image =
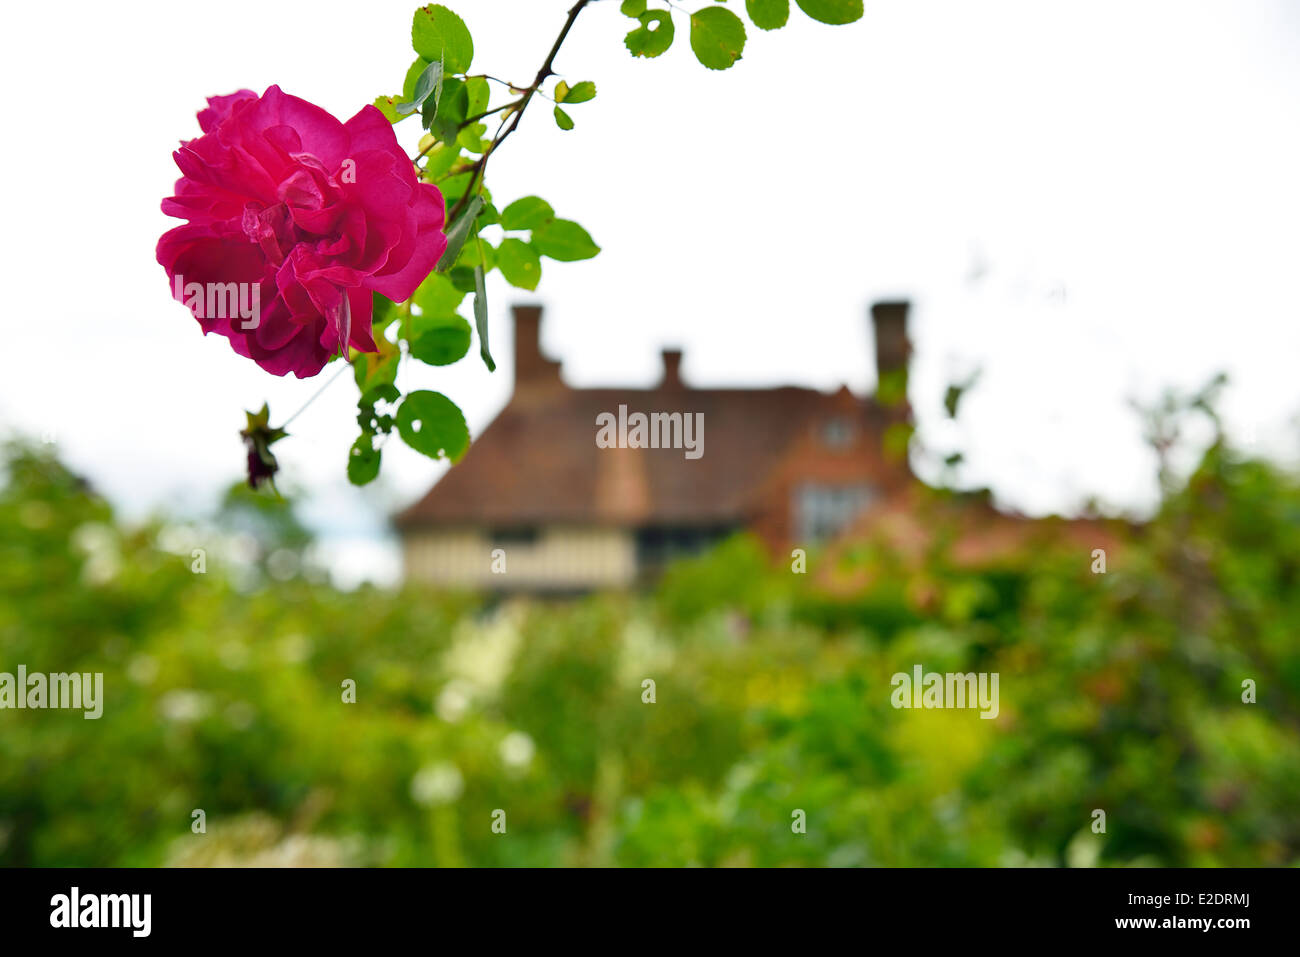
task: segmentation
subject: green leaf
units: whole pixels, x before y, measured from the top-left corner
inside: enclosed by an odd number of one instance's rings
[[[461,154],[460,148],[455,144],[437,143],[426,156],[424,171],[426,181],[435,181],[445,175]]]
[[[470,234],[475,219],[483,203],[481,196],[474,196],[468,202],[457,219],[446,232],[448,244],[436,267],[437,272],[444,272],[456,262],[461,250]]]
[[[432,108],[436,113],[441,93],[443,72],[441,63],[435,62],[428,64],[417,78],[409,101],[397,104],[395,108],[398,113],[407,114],[413,113],[422,108],[427,100],[432,100]]]
[[[558,126],[563,130],[567,131],[574,129],[574,124],[572,120],[565,111],[564,111],[557,105],[554,109],[554,115]]]
[[[366,485],[378,476],[381,464],[381,452],[374,448],[374,434],[363,432],[354,443],[350,450],[347,465],[347,475],[350,482],[358,486]]]
[[[457,289],[470,294],[475,291],[474,269],[468,266],[456,265],[447,272],[447,276]]]
[[[493,204],[485,200],[481,211],[477,219],[477,226],[481,228],[499,223],[500,221],[500,215]]]
[[[406,395],[398,409],[396,423],[399,434],[408,446],[434,459],[447,458],[455,463],[463,456],[469,444],[469,431],[462,412],[450,399],[438,392],[420,390]]]
[[[362,394],[359,403],[368,406],[372,409],[380,401],[395,403],[400,399],[401,393],[394,385],[386,384],[377,386]]]
[[[486,124],[480,122],[470,124],[459,132],[456,142],[459,146],[472,153],[482,153],[487,147],[487,141],[482,138],[487,129]]]
[[[430,65],[430,61],[418,55],[415,60],[408,69],[403,86],[403,98],[409,100],[413,98],[415,94],[416,83],[425,70]]]
[[[501,213],[501,225],[506,230],[530,230],[541,226],[555,217],[554,210],[547,202],[536,196],[527,196],[510,203]]]
[[[246,430],[241,435],[251,434],[260,431],[269,431],[269,404],[264,402],[262,409],[256,413],[246,411]]]
[[[397,316],[396,303],[376,291],[372,296],[372,331],[377,337]]]
[[[414,302],[423,316],[445,316],[455,313],[463,300],[465,293],[457,289],[447,276],[434,271],[418,287],[413,297]]]
[[[567,89],[566,95],[562,101],[568,104],[575,104],[589,101],[595,98],[596,94],[596,86],[594,82],[590,81],[582,81]]]
[[[496,263],[495,250],[490,243],[484,241],[476,236],[472,241],[467,242],[457,260],[458,265],[473,267],[482,266],[488,273],[495,267]]]
[[[455,209],[458,201],[469,187],[472,177],[472,171],[465,170],[447,176],[436,182],[443,196],[448,214]]]
[[[823,23],[834,25],[841,25],[857,21],[864,15],[864,0],[796,0],[799,7],[810,17]]]
[[[577,261],[592,258],[600,252],[600,247],[596,245],[587,231],[576,222],[560,219],[555,219],[533,230],[532,245],[541,254],[558,261]]]
[[[471,171],[465,171],[443,178],[437,185],[443,194],[445,205],[449,215],[459,207],[463,208],[461,202],[472,183],[473,177]],[[487,204],[491,203],[491,196],[490,192],[479,179],[473,196],[481,200],[485,208]],[[482,217],[482,209],[478,215]]]
[[[423,126],[444,143],[453,143],[459,134],[461,125],[465,122],[468,116],[469,98],[466,83],[458,78],[444,78],[442,94],[435,110],[428,102],[422,111]]]
[[[957,385],[949,385],[946,390],[944,400],[944,406],[949,418],[956,418],[959,405],[963,393],[963,389]]]
[[[698,60],[709,69],[720,70],[729,68],[741,57],[746,38],[744,24],[734,13],[722,7],[708,7],[691,15],[690,45]]]
[[[568,95],[570,88],[566,81],[562,80],[555,85],[554,98],[557,103],[563,103]]]
[[[642,25],[626,35],[625,44],[633,56],[656,57],[666,52],[672,44],[675,30],[671,15],[668,11],[656,10],[643,13],[637,18]]]
[[[394,124],[408,117],[406,115],[401,114],[396,111],[396,105],[403,99],[400,97],[380,96],[375,100],[373,105],[380,110],[390,123]]]
[[[497,251],[497,264],[506,280],[513,286],[531,291],[536,289],[541,276],[540,258],[536,250],[526,242],[515,238],[506,238],[501,243]]]
[[[352,360],[355,380],[361,393],[364,394],[381,385],[395,383],[401,352],[383,336],[376,336],[377,353],[356,353]]]
[[[634,18],[638,18],[645,13],[647,5],[646,0],[623,0],[620,7],[620,12],[629,17]]]
[[[488,318],[484,270],[480,266],[474,270],[474,284],[475,288],[474,309],[476,327],[479,333],[481,346],[481,356],[490,373],[495,370],[495,364],[488,349]]]
[[[786,25],[789,15],[789,0],[746,0],[746,8],[751,21],[760,29],[768,31],[778,29]]]
[[[468,100],[468,108],[467,117],[478,116],[487,110],[490,100],[490,89],[489,82],[484,76],[468,77],[465,82]]]
[[[358,402],[358,413],[356,421],[363,434],[373,435],[378,433],[389,434],[394,424],[393,416],[387,413],[379,413],[375,407],[381,401],[391,404],[396,403],[401,397],[400,391],[392,383],[385,383],[373,387],[362,394]]]
[[[472,61],[474,49],[471,35],[463,20],[447,7],[437,4],[431,4],[415,11],[412,28],[412,45],[418,54],[431,62],[441,60],[445,74],[461,74],[467,71]]]
[[[453,364],[465,356],[471,344],[472,336],[469,324],[464,318],[456,314],[432,317],[426,316],[413,321],[409,348],[411,356],[430,365],[441,366]]]

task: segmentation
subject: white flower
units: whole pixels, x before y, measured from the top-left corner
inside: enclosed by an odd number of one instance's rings
[[[193,548],[199,544],[197,531],[191,526],[184,524],[169,524],[163,526],[159,531],[156,538],[157,547],[161,550],[175,555],[189,555]]]
[[[505,736],[500,745],[500,755],[504,764],[511,770],[522,770],[530,764],[536,752],[536,748],[533,739],[526,733],[519,731],[514,731]]]
[[[448,673],[468,681],[478,689],[489,694],[496,692],[509,674],[517,651],[521,643],[521,636],[517,624],[518,613],[508,609],[503,609],[489,622],[484,625],[465,618],[457,627],[452,645],[446,653],[443,664]]]
[[[456,723],[467,713],[471,703],[473,688],[468,683],[454,678],[443,689],[437,699],[435,707],[439,717],[449,723]]]
[[[115,551],[117,543],[116,535],[113,528],[105,523],[93,522],[89,522],[81,524],[72,532],[71,537],[72,544],[79,550],[88,555],[93,555],[94,553]]]
[[[82,571],[84,580],[90,585],[102,585],[112,580],[117,575],[120,565],[116,534],[113,528],[103,523],[89,522],[76,527],[71,536],[72,544],[87,557]]]
[[[650,624],[644,620],[634,619],[628,623],[624,630],[617,663],[618,675],[621,683],[638,685],[646,676],[667,671],[673,666],[674,652],[672,646],[658,637]]]
[[[209,710],[207,696],[200,692],[189,690],[174,690],[164,695],[159,702],[159,710],[167,720],[182,723],[194,722],[205,716]]]
[[[135,683],[143,685],[151,684],[155,679],[159,671],[159,664],[155,658],[146,654],[140,654],[131,659],[127,667],[128,678]]]
[[[463,791],[464,784],[462,774],[455,765],[448,762],[444,762],[427,766],[419,770],[412,779],[410,787],[412,798],[418,804],[429,806],[451,803],[458,799]]]

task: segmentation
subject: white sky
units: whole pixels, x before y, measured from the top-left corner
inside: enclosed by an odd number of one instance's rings
[[[1199,386],[1220,368],[1233,377],[1225,406],[1231,426],[1277,456],[1294,453],[1300,358],[1300,5],[1277,2],[942,2],[869,0],[864,21],[832,29],[793,11],[789,27],[771,34],[752,30],[743,60],[726,74],[707,71],[690,55],[681,13],[676,45],[659,60],[632,60],[621,43],[630,23],[606,0],[583,12],[556,65],[565,78],[596,80],[600,96],[571,110],[578,128],[561,133],[540,100],[492,164],[489,182],[499,204],[535,192],[587,227],[605,251],[590,263],[544,265],[545,346],[573,385],[654,383],[662,345],[684,345],[690,383],[871,388],[874,379],[865,308],[882,295],[914,299],[914,396],[924,437],[966,450],[965,483],[992,485],[1001,501],[1032,513],[1074,508],[1089,494],[1120,508],[1144,508],[1153,500],[1153,467],[1125,398]],[[378,94],[398,92],[409,61],[412,2],[77,3],[50,8],[34,3],[8,7],[0,75],[10,94],[4,154],[7,370],[0,380],[0,431],[54,434],[66,458],[127,511],[203,508],[242,471],[242,410],[270,401],[274,421],[285,419],[325,381],[272,378],[199,327],[171,297],[153,246],[172,221],[158,210],[178,174],[169,153],[198,132],[195,114],[208,95],[278,84],[345,119]],[[419,496],[442,470],[420,455],[390,444],[381,481],[358,493],[345,483],[345,454],[355,435],[355,387],[335,382],[276,448],[287,484],[302,488],[345,576],[394,574],[395,552],[375,542],[378,516]],[[530,80],[563,20],[568,0],[450,0],[476,37],[475,71]],[[511,386],[509,303],[532,298],[497,279],[489,287],[497,373],[489,376],[475,354],[450,369],[409,368],[401,385],[442,389],[463,407],[477,436],[506,402]],[[985,369],[955,431],[940,420],[943,386],[978,365]],[[420,133],[412,120],[397,128],[411,146]]]

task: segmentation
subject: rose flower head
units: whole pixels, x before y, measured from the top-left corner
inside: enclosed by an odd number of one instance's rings
[[[173,196],[162,202],[163,213],[188,221],[162,235],[155,254],[172,282],[173,297],[188,306],[203,330],[227,337],[235,351],[275,375],[313,376],[346,347],[375,352],[371,328],[373,292],[398,302],[409,298],[446,249],[444,200],[435,185],[420,182],[389,121],[370,105],[344,123],[315,105],[270,86],[261,97],[249,90],[210,98],[198,117],[202,135],[183,144],[173,155],[182,173]]]

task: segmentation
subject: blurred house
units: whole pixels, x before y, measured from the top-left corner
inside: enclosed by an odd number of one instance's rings
[[[816,544],[842,533],[874,503],[894,499],[913,482],[905,458],[910,419],[906,383],[909,349],[906,302],[884,302],[872,307],[879,384],[876,398],[858,398],[845,387],[831,395],[807,388],[695,389],[681,380],[681,351],[663,351],[663,380],[653,389],[571,389],[560,379],[560,364],[541,355],[539,306],[515,307],[515,391],[507,407],[428,494],[397,516],[408,580],[446,586],[500,590],[566,592],[631,585],[654,573],[666,560],[698,550],[738,530],[751,529],[775,551]],[[652,422],[652,446],[624,426],[638,412]],[[676,441],[682,423],[700,425],[693,450]],[[619,448],[597,440],[603,426],[619,421]]]

